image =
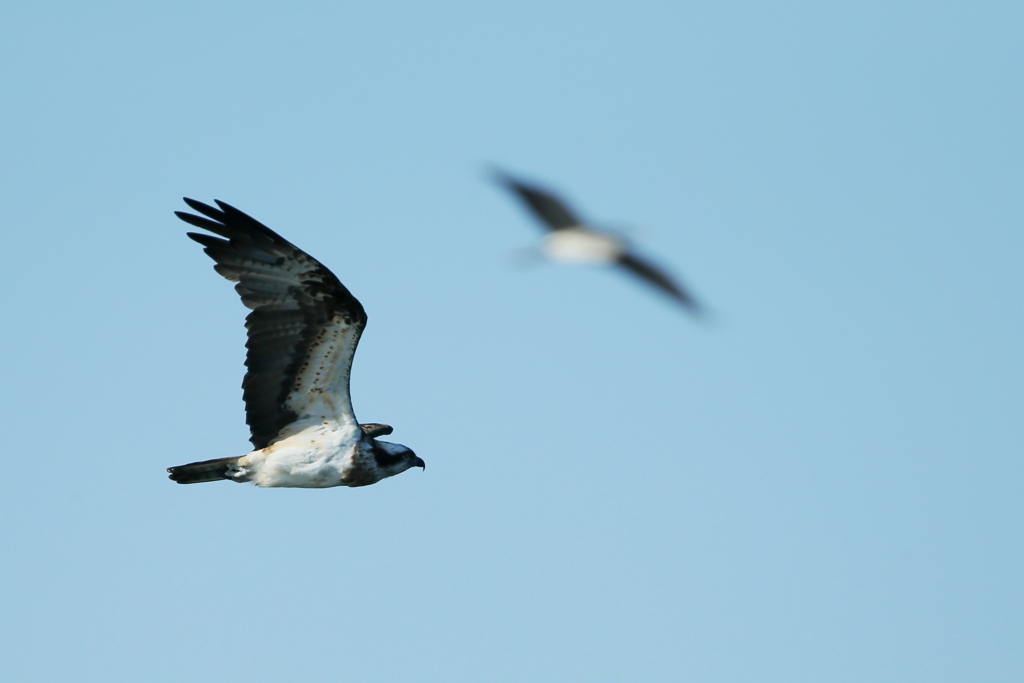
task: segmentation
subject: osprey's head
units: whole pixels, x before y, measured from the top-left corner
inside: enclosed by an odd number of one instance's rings
[[[378,468],[388,477],[398,474],[412,467],[420,467],[425,469],[425,462],[410,449],[402,445],[371,439],[373,455]]]

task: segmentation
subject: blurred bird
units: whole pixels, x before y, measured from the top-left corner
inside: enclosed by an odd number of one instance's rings
[[[615,265],[659,290],[693,314],[700,315],[704,309],[690,293],[662,269],[634,253],[625,237],[608,231],[598,230],[582,221],[561,199],[551,192],[519,180],[500,170],[493,170],[495,181],[515,194],[548,231],[543,237],[540,247],[543,254],[552,261],[579,264],[608,264]]]
[[[392,432],[390,425],[357,423],[351,404],[349,386],[352,359],[367,318],[362,306],[327,268],[265,226],[230,205],[217,201],[218,209],[186,197],[185,202],[202,216],[175,211],[181,220],[227,239],[200,233],[188,233],[216,263],[214,270],[233,283],[245,306],[252,309],[245,321],[248,332],[246,373],[242,386],[253,451],[244,456],[215,459],[168,468],[171,480],[183,484],[222,480],[252,483],[257,486],[317,488],[370,485],[415,466],[425,468],[424,461],[406,446],[376,440]]]

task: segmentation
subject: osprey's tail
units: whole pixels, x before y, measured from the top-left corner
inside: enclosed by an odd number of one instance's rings
[[[237,464],[242,456],[196,462],[168,468],[169,478],[180,484],[189,484],[215,481],[224,479],[234,480],[230,473],[237,472]]]

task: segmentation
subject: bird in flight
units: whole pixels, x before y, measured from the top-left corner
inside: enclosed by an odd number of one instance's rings
[[[608,231],[598,230],[582,221],[560,198],[551,192],[515,178],[505,172],[494,170],[494,177],[497,183],[514,193],[547,230],[540,247],[543,254],[552,261],[581,264],[611,264],[651,285],[694,314],[701,314],[704,310],[696,299],[664,270],[636,254],[623,236]]]
[[[262,224],[226,203],[216,201],[217,208],[185,197],[185,203],[200,215],[175,211],[180,220],[219,236],[190,232],[187,236],[205,247],[204,252],[215,261],[215,271],[235,284],[235,290],[249,309],[246,371],[242,388],[253,450],[246,455],[208,460],[168,468],[171,480],[183,484],[223,480],[250,482],[257,486],[316,488],[370,485],[415,466],[425,468],[425,462],[406,446],[377,440],[393,430],[384,424],[358,424],[351,405],[349,383],[352,359],[368,317],[360,303],[327,267]]]

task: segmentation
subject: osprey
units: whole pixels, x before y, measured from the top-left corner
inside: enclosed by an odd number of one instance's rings
[[[183,484],[222,480],[252,482],[255,486],[316,488],[370,485],[415,466],[425,468],[425,462],[406,446],[376,440],[392,432],[390,425],[358,423],[352,410],[349,382],[352,359],[368,316],[359,302],[325,266],[253,218],[225,203],[216,200],[219,209],[185,197],[184,201],[202,216],[175,211],[179,219],[220,236],[188,233],[216,263],[214,270],[231,282],[250,312],[245,321],[248,331],[246,373],[242,386],[253,451],[243,456],[214,459],[168,468],[171,480]]]
[[[624,237],[609,232],[597,230],[581,221],[564,202],[552,193],[516,179],[501,171],[494,171],[495,178],[498,183],[513,192],[548,230],[541,244],[541,250],[550,260],[567,263],[613,264],[653,286],[693,313],[698,314],[702,312],[700,304],[679,284],[660,268],[633,253]]]

